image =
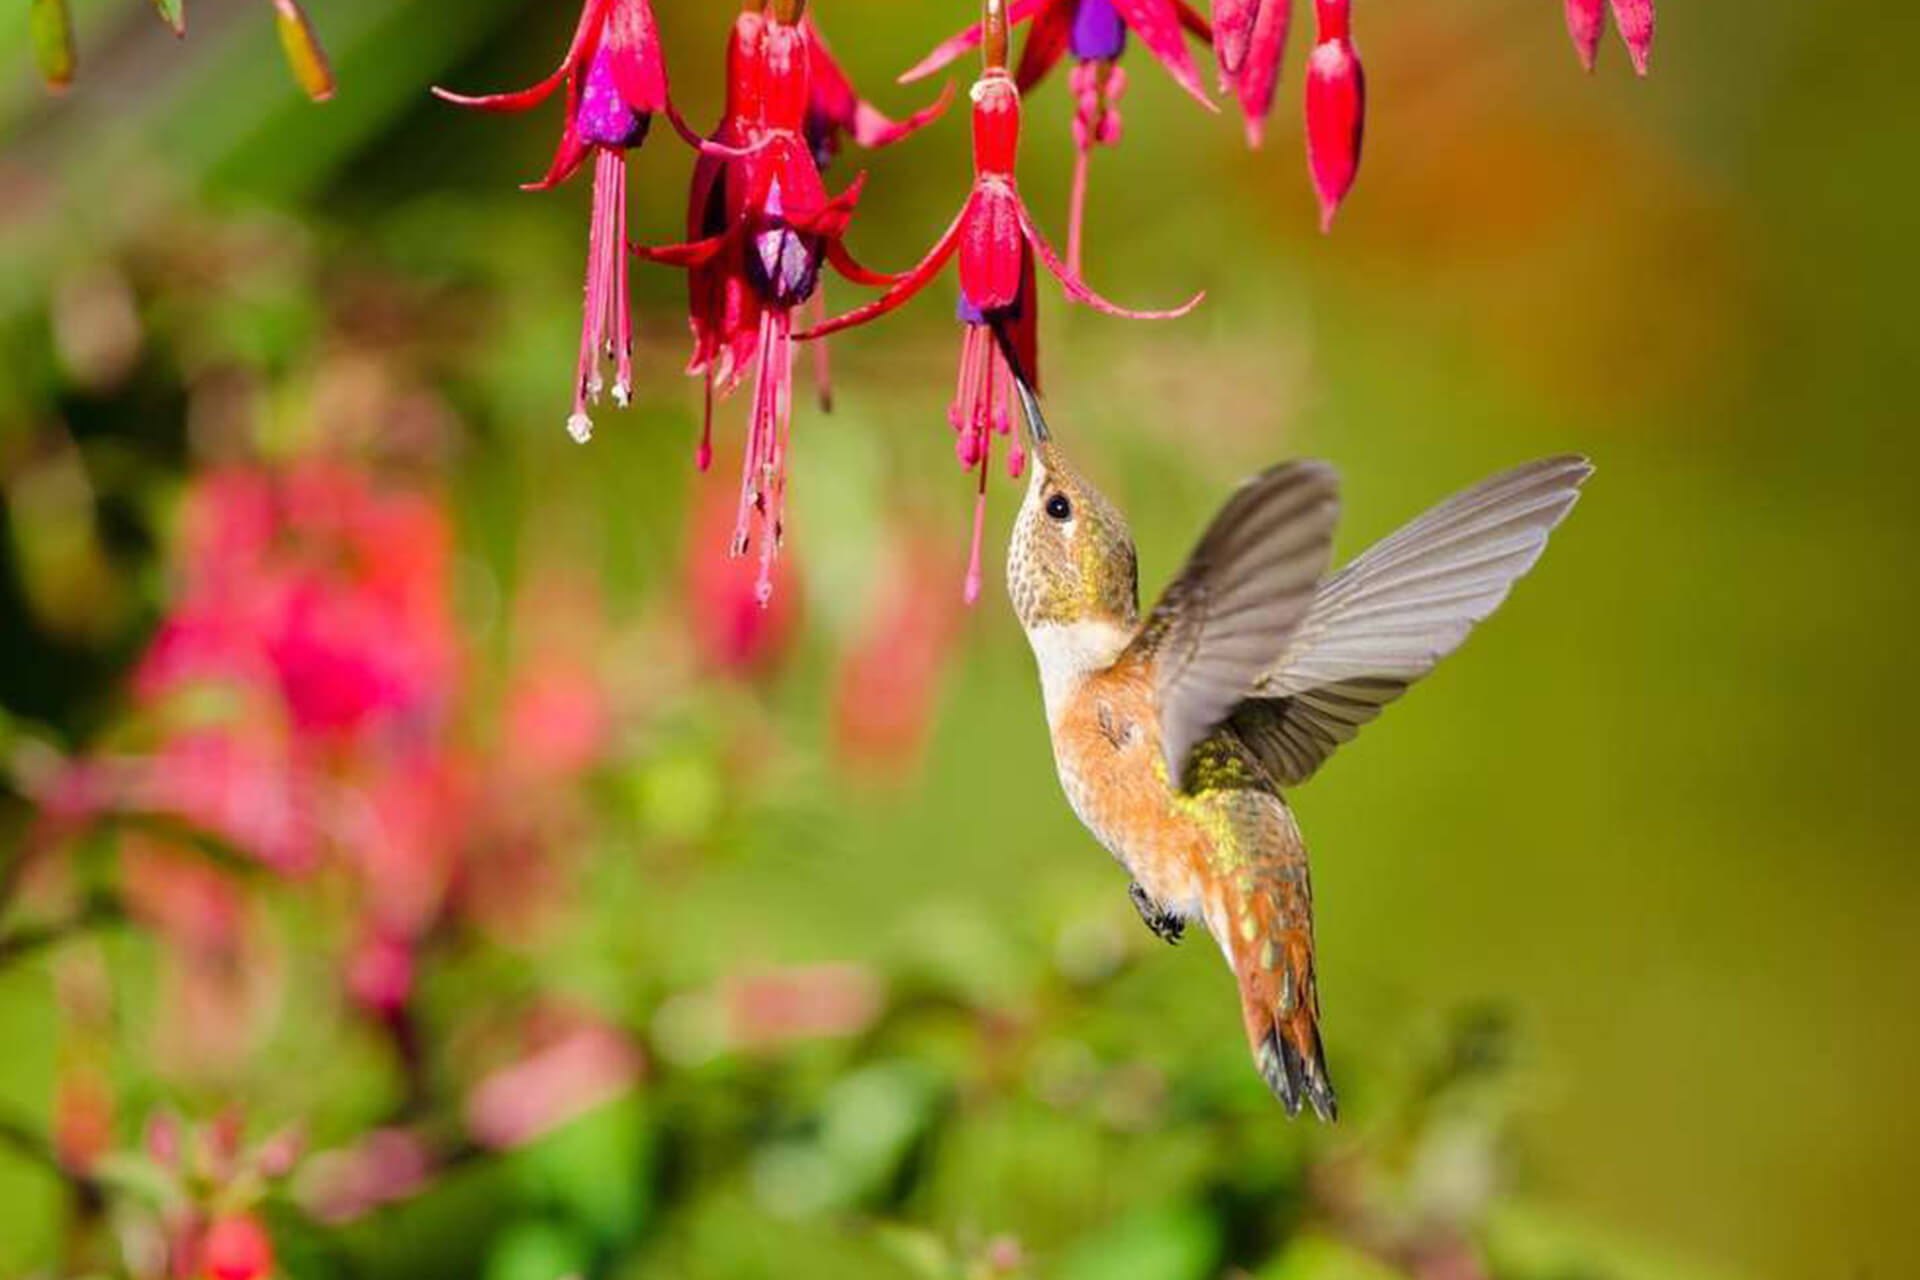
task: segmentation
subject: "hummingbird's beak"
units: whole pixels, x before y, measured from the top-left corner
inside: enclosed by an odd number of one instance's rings
[[[1036,446],[1050,443],[1051,435],[1040,409],[1037,396],[1030,384],[1028,373],[1022,366],[1018,353],[1004,328],[997,323],[992,326],[993,335],[1012,375],[1022,403],[1030,437]]]

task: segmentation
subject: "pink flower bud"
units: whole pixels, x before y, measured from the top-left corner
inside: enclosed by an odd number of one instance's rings
[[[1584,68],[1589,72],[1593,70],[1604,27],[1604,0],[1566,0],[1565,7],[1566,26]]]
[[[1631,60],[1637,73],[1643,76],[1647,74],[1649,55],[1654,33],[1654,11],[1653,0],[1612,0],[1612,10],[1616,27],[1628,49]]]
[[[1358,54],[1345,34],[1320,41],[1311,54],[1307,68],[1305,104],[1309,166],[1320,204],[1322,232],[1329,231],[1337,208],[1352,186],[1359,164],[1364,123],[1364,77]],[[1335,6],[1323,5],[1322,31],[1326,28],[1324,10]]]
[[[201,1244],[201,1270],[206,1280],[262,1280],[274,1270],[274,1256],[271,1242],[265,1231],[253,1217],[246,1214],[217,1219],[207,1230]]]
[[[1212,0],[1212,21],[1216,56],[1221,76],[1221,87],[1224,92],[1237,76],[1245,58],[1261,0]]]

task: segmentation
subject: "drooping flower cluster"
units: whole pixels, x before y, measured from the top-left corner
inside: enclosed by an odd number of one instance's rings
[[[763,602],[771,597],[774,560],[785,531],[786,482],[791,438],[794,312],[814,298],[824,264],[855,283],[884,288],[897,278],[869,271],[854,259],[843,241],[865,179],[862,173],[838,196],[828,197],[807,127],[816,107],[811,78],[817,60],[801,0],[776,0],[763,11],[750,2],[735,21],[728,54],[727,106],[715,139],[739,146],[731,155],[704,157],[695,174],[689,210],[689,242],[637,250],[644,258],[687,269],[695,350],[688,371],[706,377],[708,411],[698,457],[704,467],[711,459],[711,403],[716,390],[724,396],[751,367],[756,375],[731,549],[737,556],[756,546],[760,562],[758,591]]]
[[[594,153],[596,163],[583,322],[569,430],[582,442],[590,436],[589,404],[603,391],[602,359],[613,363],[612,396],[623,406],[632,394],[632,344],[627,253],[686,271],[693,347],[686,372],[703,380],[705,407],[696,460],[703,471],[711,465],[713,405],[755,374],[729,552],[758,551],[756,593],[762,604],[772,596],[775,560],[784,534],[792,431],[794,338],[815,340],[820,404],[830,407],[825,335],[884,315],[924,287],[951,256],[960,255],[963,352],[950,415],[961,463],[981,475],[966,596],[975,595],[992,436],[1012,434],[1014,371],[1038,389],[1033,258],[1038,255],[1072,299],[1114,314],[1157,319],[1185,311],[1128,312],[1095,294],[1080,278],[1091,152],[1119,141],[1126,72],[1118,63],[1130,36],[1137,37],[1180,87],[1209,110],[1215,109],[1186,43],[1190,37],[1212,45],[1220,90],[1238,101],[1250,146],[1260,146],[1279,80],[1294,0],[1214,0],[1212,23],[1179,0],[987,0],[983,21],[941,44],[900,79],[922,79],[984,42],[988,69],[973,89],[975,184],[958,218],[917,268],[897,276],[869,271],[852,258],[845,241],[865,175],[830,197],[820,175],[847,140],[869,148],[896,142],[941,115],[948,95],[897,122],[859,97],[800,0],[744,0],[731,28],[725,61],[726,95],[722,116],[706,139],[694,136],[674,109],[649,0],[585,0],[572,45],[556,72],[524,92],[472,98],[436,91],[450,101],[491,110],[524,110],[567,86],[563,139],[541,189],[558,185]],[[1356,179],[1364,131],[1366,78],[1351,32],[1351,0],[1314,0],[1315,36],[1304,74],[1305,150],[1325,232]],[[1070,57],[1075,153],[1066,259],[1056,256],[1019,199],[1013,175],[1022,94]],[[625,152],[640,144],[658,111],[699,151],[690,185],[685,242],[652,247],[633,244],[627,229]],[[828,321],[820,285],[826,264],[855,284],[888,290],[881,298]],[[1652,0],[1612,0],[1616,21],[1642,69],[1652,26]],[[1601,21],[1598,0],[1568,0],[1568,22],[1587,61]],[[1028,32],[1018,65],[1009,71],[1008,34],[1022,23]],[[1016,475],[1022,458],[1014,441],[1006,459]]]
[[[1068,263],[1078,272],[1091,148],[1118,143],[1121,131],[1118,103],[1126,87],[1125,71],[1118,64],[1129,33],[1136,35],[1177,83],[1207,109],[1216,109],[1202,87],[1185,44],[1187,34],[1214,46],[1220,92],[1233,94],[1244,117],[1248,146],[1260,148],[1280,77],[1294,0],[1213,0],[1211,25],[1182,0],[1018,0],[1010,7],[1011,22],[1031,24],[1015,80],[1022,91],[1031,90],[1062,58],[1071,54],[1076,160],[1070,200]],[[1314,0],[1316,31],[1307,66],[1304,102],[1309,170],[1321,208],[1322,229],[1326,231],[1357,175],[1364,120],[1364,77],[1351,34],[1351,0]],[[1611,0],[1615,21],[1639,71],[1644,75],[1653,29],[1653,0]],[[1566,0],[1567,25],[1584,62],[1590,69],[1603,25],[1602,0]],[[906,83],[932,73],[981,43],[984,27],[977,24],[942,43],[900,78]]]
[[[1015,171],[1020,136],[1021,94],[1006,67],[1006,14],[1000,0],[988,0],[983,74],[972,87],[974,180],[960,213],[921,262],[878,299],[805,333],[810,339],[865,322],[896,308],[926,287],[957,254],[960,280],[959,318],[965,329],[955,394],[948,415],[961,465],[979,475],[964,595],[970,603],[978,597],[986,483],[995,435],[1012,436],[1015,410],[1014,373],[1038,390],[1036,255],[1072,299],[1108,313],[1138,319],[1174,318],[1197,306],[1203,294],[1170,311],[1136,311],[1117,306],[1089,288],[1070,264],[1062,262],[1032,219],[1019,193]],[[1025,462],[1016,436],[1006,457],[1009,475],[1018,478]]]

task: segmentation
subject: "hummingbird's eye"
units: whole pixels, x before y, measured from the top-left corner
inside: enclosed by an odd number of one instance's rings
[[[1071,502],[1065,494],[1057,493],[1047,499],[1044,509],[1047,516],[1056,521],[1063,522],[1071,518],[1073,513]]]

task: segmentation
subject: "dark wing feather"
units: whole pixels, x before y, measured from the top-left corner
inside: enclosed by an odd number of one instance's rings
[[[1523,465],[1457,495],[1412,521],[1325,580],[1280,658],[1258,682],[1258,695],[1232,717],[1235,729],[1282,785],[1296,785],[1312,775],[1330,754],[1456,647],[1503,602],[1513,583],[1536,563],[1552,530],[1572,507],[1593,467],[1582,457],[1562,456]]]
[[[1320,462],[1296,462],[1274,468],[1243,484],[1220,511],[1150,616],[1133,648],[1152,657],[1163,749],[1170,779],[1181,780],[1188,752],[1251,694],[1262,673],[1271,670],[1312,600],[1315,586],[1326,570],[1337,509],[1337,480],[1332,468]]]

